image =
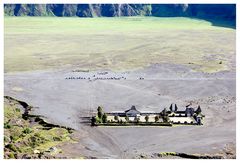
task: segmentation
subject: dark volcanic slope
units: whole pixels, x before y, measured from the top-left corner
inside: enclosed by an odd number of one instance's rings
[[[235,28],[236,24],[236,4],[4,4],[4,12],[6,16],[47,16],[70,17],[76,16],[79,17],[105,17],[128,16],[145,16],[168,17],[176,17],[180,16],[185,17],[189,17],[205,19],[211,21],[213,25],[222,26],[229,26]],[[224,21],[224,23],[220,22],[218,21]]]
[[[217,18],[227,20],[235,20],[236,16],[236,8],[235,4],[5,4],[4,9],[5,15],[14,16],[68,16],[91,17],[100,17],[104,16],[108,17],[121,16],[155,16],[162,17],[177,16],[196,17],[208,19],[215,19]]]

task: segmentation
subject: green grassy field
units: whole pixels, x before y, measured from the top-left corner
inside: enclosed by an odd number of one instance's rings
[[[93,70],[98,69],[109,69],[119,71],[134,69],[145,67],[155,63],[165,63],[180,64],[190,66],[194,71],[215,72],[236,69],[233,65],[235,54],[235,29],[212,26],[210,22],[200,20],[185,18],[172,18],[136,17],[114,18],[67,18],[45,17],[5,17],[4,22],[4,44],[5,52],[4,56],[5,72],[25,71],[73,67]]]

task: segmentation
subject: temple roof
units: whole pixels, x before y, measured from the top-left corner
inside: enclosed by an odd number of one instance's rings
[[[134,105],[129,109],[124,112],[126,113],[131,111],[132,112],[142,113],[141,112],[137,110],[135,106]]]

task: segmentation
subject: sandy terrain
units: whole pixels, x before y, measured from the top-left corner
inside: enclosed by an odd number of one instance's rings
[[[27,102],[36,107],[33,114],[38,114],[43,116],[50,122],[74,128],[76,131],[75,135],[80,139],[79,143],[72,145],[66,145],[62,154],[71,157],[75,157],[86,156],[92,158],[133,158],[142,153],[147,154],[170,151],[176,152],[197,153],[215,153],[222,149],[225,145],[231,143],[235,144],[236,120],[235,91],[236,87],[235,78],[235,73],[226,71],[212,74],[191,71],[192,69],[182,66],[170,64],[156,64],[147,68],[134,71],[122,72],[115,72],[108,71],[108,77],[125,77],[120,80],[94,80],[66,79],[66,77],[80,77],[91,78],[99,72],[72,72],[73,69],[53,71],[41,71],[14,73],[5,73],[5,94]],[[105,111],[115,111],[128,109],[134,104],[139,110],[160,112],[164,107],[168,107],[172,103],[177,103],[180,110],[183,109],[190,101],[195,106],[200,104],[203,112],[206,116],[203,126],[156,127],[98,127],[93,128],[86,124],[83,117],[92,115],[92,111],[96,111],[97,106],[101,105]],[[145,80],[138,80],[141,76]]]
[[[5,17],[4,22],[4,48],[5,72],[13,72],[51,69],[68,68],[73,66],[77,67],[86,68],[91,70],[106,69],[121,71],[131,70],[149,66],[155,63],[168,63],[182,65],[192,68],[196,71],[209,72],[215,72],[235,70],[235,51],[236,31],[233,29],[214,26],[209,22],[204,20],[177,17],[173,18],[139,17],[109,18],[86,18],[82,19],[78,18],[35,17]]]
[[[62,155],[72,158],[78,158],[82,156],[93,158],[134,158],[142,154],[150,155],[161,152],[212,153],[220,152],[226,144],[236,144],[236,79],[235,53],[236,30],[214,26],[209,22],[202,20],[183,18],[146,18],[142,17],[130,18],[50,18],[29,18],[5,17],[4,22],[4,67],[4,91],[5,95],[11,96],[35,106],[33,113],[44,116],[47,121],[76,129],[74,136],[79,138],[79,143],[64,145]],[[93,115],[99,105],[107,112],[128,110],[134,104],[139,111],[152,111],[159,112],[165,107],[169,107],[171,103],[176,103],[181,110],[190,102],[195,106],[200,105],[206,117],[203,126],[155,127],[103,127],[91,128],[84,117]],[[78,70],[90,70],[90,72],[72,72]],[[105,75],[98,74],[105,71],[109,73]]]

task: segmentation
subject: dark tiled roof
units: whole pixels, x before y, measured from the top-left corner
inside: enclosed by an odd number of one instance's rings
[[[129,112],[130,111],[135,111],[139,113],[141,112],[139,111],[138,111],[134,105],[131,107],[131,109],[126,110],[125,113]]]

